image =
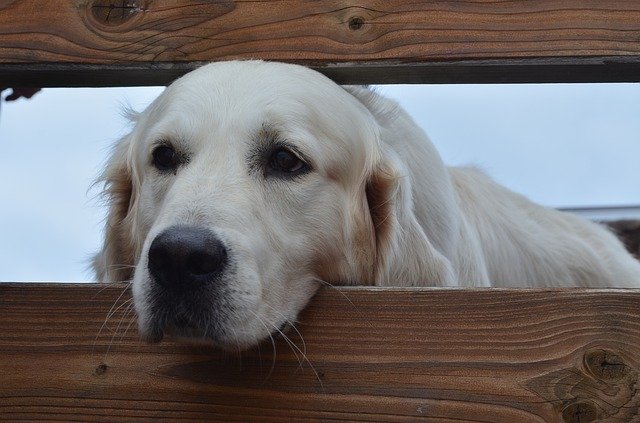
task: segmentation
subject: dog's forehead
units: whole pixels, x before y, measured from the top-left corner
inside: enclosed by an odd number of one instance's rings
[[[255,128],[265,124],[276,126],[320,126],[328,130],[348,130],[367,118],[367,111],[359,102],[337,84],[315,71],[299,66],[280,63],[253,61],[223,62],[207,65],[184,76],[168,87],[151,109],[150,113],[157,116],[153,121],[165,119],[180,120],[195,130],[199,127],[205,131],[219,131],[226,127]]]
[[[274,62],[252,61],[232,61],[230,62],[220,62],[207,65],[192,71],[176,81],[172,86],[179,90],[189,87],[201,89],[203,93],[229,101],[235,100],[244,100],[248,95],[255,103],[268,101],[274,97],[290,98],[302,95],[314,97],[319,94],[323,95],[330,91],[341,91],[340,87],[322,74],[301,66]]]

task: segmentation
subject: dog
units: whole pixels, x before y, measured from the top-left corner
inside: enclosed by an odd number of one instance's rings
[[[226,349],[249,348],[294,320],[321,285],[328,284],[391,286],[509,287],[640,287],[640,263],[631,257],[613,234],[595,223],[535,204],[499,185],[475,168],[447,168],[423,131],[398,104],[362,86],[340,86],[318,72],[297,65],[258,61],[233,61],[207,64],[172,83],[145,111],[134,117],[133,131],[116,144],[102,179],[109,206],[103,249],[93,260],[97,276],[102,282],[131,281],[140,332],[148,342],[159,342],[165,334],[210,342]]]

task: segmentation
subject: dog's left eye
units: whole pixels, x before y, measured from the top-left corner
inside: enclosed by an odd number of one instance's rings
[[[155,148],[152,153],[154,167],[161,171],[175,171],[180,163],[180,157],[173,147],[166,145],[160,145]]]
[[[269,158],[268,165],[270,173],[276,173],[285,175],[294,176],[307,172],[309,168],[307,164],[295,154],[286,148],[279,148],[272,152]]]

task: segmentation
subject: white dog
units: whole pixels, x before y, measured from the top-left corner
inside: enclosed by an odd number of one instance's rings
[[[150,341],[159,341],[165,333],[209,340],[223,348],[249,347],[294,319],[322,283],[388,286],[603,287],[640,287],[640,263],[633,259],[614,236],[599,225],[537,205],[502,187],[474,168],[447,168],[424,133],[396,103],[362,87],[341,87],[322,75],[301,66],[255,61],[214,63],[203,67],[174,82],[136,119],[133,131],[118,143],[104,175],[110,207],[103,250],[95,259],[95,269],[102,282],[131,280],[141,334]]]

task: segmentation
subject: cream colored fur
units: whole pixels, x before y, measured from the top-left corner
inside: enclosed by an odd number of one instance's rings
[[[232,311],[217,317],[226,329],[213,342],[223,346],[249,346],[285,323],[293,320],[322,283],[391,286],[604,287],[640,287],[640,266],[609,231],[596,224],[538,205],[502,187],[475,168],[447,168],[424,133],[396,103],[362,87],[341,87],[312,70],[292,65],[254,61],[216,63],[202,67],[175,82],[136,119],[134,131],[118,143],[105,171],[106,193],[111,205],[103,250],[95,258],[95,270],[102,281],[132,280],[136,308],[142,333],[152,324],[155,286],[147,268],[147,253],[154,236],[174,224],[203,226],[216,233],[230,248],[236,268],[222,279]],[[268,130],[296,145],[309,158],[312,171],[293,181],[277,181],[259,177],[248,168],[247,157]],[[189,161],[172,175],[159,175],[151,165],[151,147],[160,140],[178,145],[189,154]]]

